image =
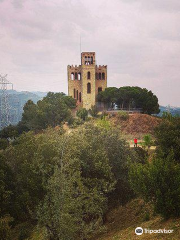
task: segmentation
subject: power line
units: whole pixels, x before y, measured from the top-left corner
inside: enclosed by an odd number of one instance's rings
[[[10,121],[10,108],[11,108],[9,104],[9,96],[7,90],[8,90],[8,86],[9,84],[12,88],[13,91],[13,84],[6,79],[7,77],[7,75],[4,76],[0,75],[1,94],[0,109],[0,129],[1,129],[8,126],[11,122]]]

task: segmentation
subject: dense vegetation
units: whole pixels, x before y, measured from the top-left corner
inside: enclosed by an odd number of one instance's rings
[[[78,118],[74,119],[71,114],[71,109],[75,108],[75,100],[61,93],[57,94],[49,93],[44,99],[36,104],[29,100],[25,106],[22,121],[16,126],[9,126],[0,132],[1,141],[0,162],[0,234],[3,240],[14,240],[10,229],[25,223],[28,225],[19,230],[18,240],[27,239],[35,225],[40,228],[45,240],[88,239],[95,233],[99,232],[103,229],[106,213],[115,206],[125,204],[130,200],[136,197],[140,197],[154,206],[154,211],[166,218],[180,216],[180,118],[164,114],[161,123],[155,130],[157,148],[155,154],[149,158],[149,148],[153,142],[149,134],[144,137],[144,147],[147,151],[140,148],[131,149],[127,143],[122,137],[118,127],[112,126],[105,113],[96,120],[89,121],[87,112],[84,108],[78,111]],[[60,126],[66,120],[76,128],[66,131]],[[129,116],[122,113],[116,116],[126,122]],[[93,106],[90,113],[97,118],[97,109]]]
[[[132,187],[137,194],[146,200],[153,203],[155,208],[155,212],[162,214],[166,218],[174,216],[180,216],[180,118],[176,117],[168,116],[156,129],[155,131],[157,146],[156,154],[153,158],[152,162],[133,164],[130,171],[130,179]],[[168,120],[171,119],[171,121]]]
[[[48,129],[41,134],[36,135],[32,132],[24,134],[19,138],[15,145],[8,148],[0,154],[3,163],[1,167],[2,177],[1,195],[5,197],[1,201],[1,216],[8,214],[14,218],[14,223],[29,221],[45,228],[49,239],[87,239],[96,230],[100,230],[103,222],[104,215],[109,207],[116,202],[124,203],[133,196],[130,189],[128,179],[128,160],[137,158],[135,154],[130,152],[126,142],[119,135],[118,130],[95,126],[92,124],[86,124],[70,134],[65,133],[61,130]]]
[[[32,130],[37,132],[48,127],[54,127],[60,125],[64,122],[72,120],[72,115],[71,110],[76,107],[76,100],[71,97],[67,96],[63,93],[53,93],[49,92],[46,97],[38,101],[36,105],[32,100],[28,100],[24,106],[23,110],[22,119],[15,127],[11,125],[5,128],[0,131],[0,142],[2,146],[0,148],[3,149],[7,147],[9,140],[13,140],[24,132],[27,132]]]
[[[159,107],[158,100],[157,96],[152,93],[152,91],[148,91],[146,88],[134,87],[126,86],[128,87],[120,87],[119,89],[115,87],[111,87],[107,88],[103,91],[98,94],[98,101],[104,102],[105,103],[109,106],[113,107],[115,103],[119,108],[125,109],[136,108],[142,109],[143,114],[144,113],[151,114],[156,114],[160,112]]]

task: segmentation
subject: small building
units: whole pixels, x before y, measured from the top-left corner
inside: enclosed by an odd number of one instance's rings
[[[97,101],[97,96],[99,92],[104,91],[107,86],[107,65],[101,65],[97,66],[96,64],[95,57],[95,52],[82,52],[81,55],[81,65],[78,66],[68,65],[67,69],[68,79],[68,95],[73,97],[73,98],[77,100],[77,107],[82,107],[88,109],[92,108],[90,107],[96,105],[100,108],[100,102],[98,105]]]

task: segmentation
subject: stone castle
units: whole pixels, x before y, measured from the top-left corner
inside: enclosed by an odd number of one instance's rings
[[[96,65],[95,56],[95,52],[82,52],[81,55],[81,65],[78,66],[68,65],[67,69],[68,77],[68,95],[73,97],[73,98],[77,100],[77,106],[80,107],[86,108],[87,110],[91,108],[91,106],[97,105],[97,97],[98,93],[106,89],[107,87],[107,65],[99,66]]]

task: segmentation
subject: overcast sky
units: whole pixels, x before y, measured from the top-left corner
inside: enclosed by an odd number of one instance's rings
[[[97,64],[104,65],[108,65],[108,86],[136,86],[145,87],[155,93],[158,97],[161,105],[169,105],[180,106],[180,0],[67,0],[0,0],[0,75],[8,74],[8,80],[14,83],[14,88],[18,90],[37,91],[55,91],[67,93],[67,64],[80,64],[80,34],[82,44],[81,51],[96,51],[96,56]]]

